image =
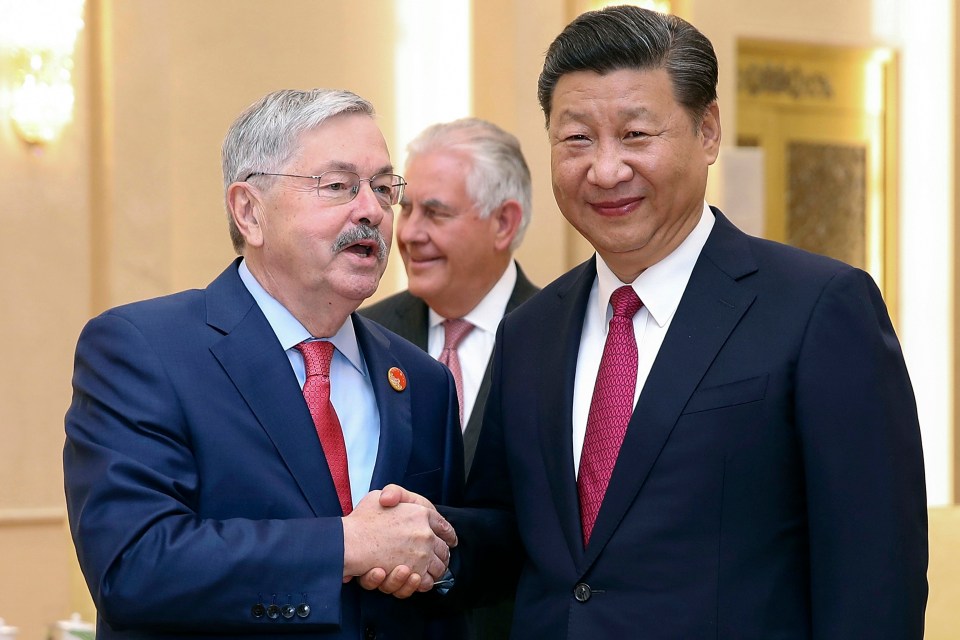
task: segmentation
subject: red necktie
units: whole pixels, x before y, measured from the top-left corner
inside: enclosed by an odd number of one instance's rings
[[[457,350],[459,343],[474,329],[474,325],[463,319],[448,319],[443,322],[444,330],[444,346],[438,360],[449,368],[454,378],[460,409],[460,422],[462,428],[464,423],[464,410],[463,379],[461,366]]]
[[[295,346],[304,356],[306,378],[303,388],[303,394],[312,417],[335,485],[344,516],[350,514],[353,508],[349,478],[347,457],[341,425],[330,399],[330,365],[332,360],[334,345],[327,341],[305,341]]]
[[[578,475],[578,485],[584,546],[588,544],[601,505],[632,413],[638,366],[638,350],[635,338],[632,318],[643,304],[631,286],[622,286],[610,296],[614,312],[611,318],[588,416]]]

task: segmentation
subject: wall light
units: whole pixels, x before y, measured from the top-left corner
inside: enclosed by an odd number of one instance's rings
[[[52,142],[73,118],[74,92],[72,81],[73,57],[77,36],[83,25],[84,0],[0,0],[0,54],[3,58],[2,66],[10,70],[5,80],[6,110],[14,131],[29,144],[40,144]]]

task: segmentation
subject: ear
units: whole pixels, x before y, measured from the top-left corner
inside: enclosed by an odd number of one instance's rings
[[[719,152],[721,139],[721,129],[719,107],[717,101],[715,100],[706,108],[700,128],[700,132],[704,151],[708,165],[712,165],[716,160]]]
[[[504,202],[490,213],[490,217],[494,226],[494,246],[497,251],[508,251],[520,227],[522,216],[522,209],[519,201],[510,199]]]
[[[234,223],[244,238],[246,245],[253,247],[260,247],[263,243],[262,213],[263,209],[259,196],[259,192],[249,182],[234,182],[228,187],[226,200],[229,211]]]

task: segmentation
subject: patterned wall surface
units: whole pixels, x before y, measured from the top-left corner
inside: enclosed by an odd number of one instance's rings
[[[866,226],[866,147],[792,142],[787,145],[788,186],[787,197],[787,227],[789,244],[842,260],[863,269],[866,262],[865,232]]]

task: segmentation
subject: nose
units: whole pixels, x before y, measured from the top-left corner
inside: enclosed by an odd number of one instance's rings
[[[353,206],[353,218],[355,223],[361,223],[375,227],[380,225],[388,211],[392,214],[392,209],[382,206],[379,200],[375,194],[369,181],[365,181],[360,183],[357,194],[352,202]]]
[[[587,175],[587,180],[592,184],[601,188],[612,188],[622,182],[629,181],[633,175],[633,170],[624,160],[623,150],[619,144],[612,142],[603,142],[597,145],[595,154]]]
[[[424,243],[428,241],[424,217],[421,208],[415,205],[409,204],[402,208],[401,213],[398,217],[396,225],[397,239],[402,245]]]

